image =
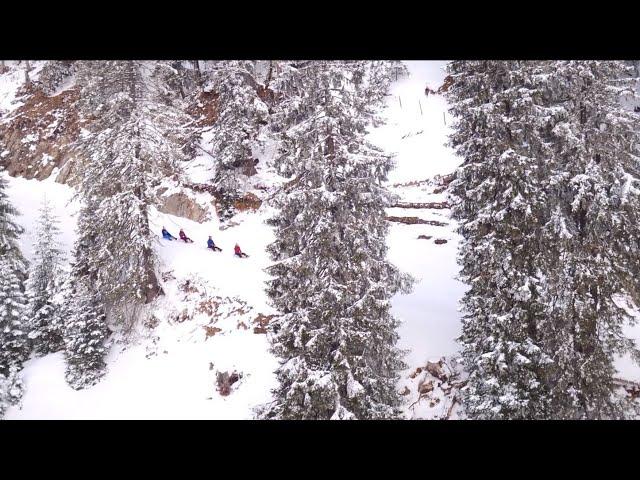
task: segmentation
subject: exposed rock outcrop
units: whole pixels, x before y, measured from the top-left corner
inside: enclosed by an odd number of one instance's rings
[[[188,109],[188,113],[196,119],[194,125],[198,127],[204,127],[213,125],[219,116],[219,105],[218,101],[219,95],[214,92],[202,92],[190,106]]]
[[[234,202],[234,207],[239,211],[256,210],[261,207],[262,202],[255,194],[251,193],[246,193],[243,197],[239,199]]]
[[[160,212],[185,218],[201,223],[205,222],[211,218],[211,212],[206,209],[202,206],[194,199],[185,194],[187,193],[179,192],[165,196],[161,196],[161,202],[158,208]],[[213,203],[211,209],[215,208]]]
[[[78,181],[77,173],[82,164],[82,160],[73,148],[78,138],[83,124],[75,107],[80,94],[77,88],[68,89],[55,96],[48,96],[38,88],[32,88],[24,92],[20,99],[23,103],[3,123],[0,133],[0,164],[7,169],[9,175],[41,180],[48,178],[55,169],[60,169],[55,181],[73,185]]]

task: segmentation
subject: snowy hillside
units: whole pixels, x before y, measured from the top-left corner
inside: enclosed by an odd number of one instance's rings
[[[161,259],[166,295],[153,308],[158,325],[139,335],[136,345],[115,345],[109,356],[107,375],[97,386],[74,392],[65,382],[62,352],[28,361],[23,372],[26,392],[21,408],[12,407],[6,418],[251,418],[251,407],[269,401],[276,361],[269,352],[266,335],[253,332],[260,325],[254,320],[272,313],[264,293],[265,267],[270,264],[264,247],[274,239],[271,229],[262,222],[271,214],[266,203],[257,212],[246,212],[234,218],[235,226],[222,230],[217,219],[201,224],[183,218],[157,213],[151,221],[156,232],[164,226],[175,236],[180,227],[195,241],[194,245],[158,240],[156,247]],[[389,238],[390,258],[400,269],[413,275],[418,280],[411,295],[397,295],[393,302],[393,312],[402,320],[401,347],[408,350],[406,376],[428,360],[437,360],[456,351],[455,337],[459,331],[457,305],[463,286],[453,279],[456,273],[455,255],[457,239],[446,209],[429,211],[394,208],[387,213],[391,216],[419,216],[426,219],[442,219],[446,226],[393,224]],[[390,176],[389,184],[422,180],[453,172],[458,162],[443,145],[447,131],[442,117],[447,107],[441,96],[424,97],[425,85],[439,87],[444,77],[444,62],[407,62],[411,75],[395,84],[388,100],[387,124],[370,132],[371,141],[396,155],[396,167]],[[72,194],[71,188],[52,182],[11,178],[9,193],[22,213],[19,221],[29,232],[36,217],[41,197],[46,194],[63,222],[64,244],[69,253],[74,239],[74,204],[68,204]],[[393,187],[405,202],[443,202],[444,194],[429,193],[429,187]],[[242,374],[229,396],[221,396],[216,390],[217,371]],[[204,155],[194,161],[189,173],[195,182],[207,180],[203,172],[207,159]],[[261,162],[259,173],[263,183],[274,185],[275,178],[266,165],[270,162]],[[233,258],[231,249],[236,242],[251,256],[247,259]],[[26,233],[21,244],[26,255],[31,259],[33,239]],[[223,252],[214,253],[206,249],[206,240],[210,234]],[[202,305],[207,302],[220,303],[213,317]],[[430,240],[417,239],[419,235],[433,236]],[[433,243],[437,239],[447,240],[446,244]]]
[[[76,392],[65,383],[62,352],[27,362],[24,372],[26,393],[21,409],[15,408],[7,413],[8,418],[249,418],[254,404],[268,401],[275,361],[268,352],[267,335],[254,333],[257,315],[271,313],[266,305],[261,282],[265,276],[261,269],[268,263],[263,247],[271,240],[270,230],[263,225],[261,215],[248,215],[239,226],[223,231],[214,223],[201,225],[185,219],[160,214],[154,220],[158,231],[163,226],[177,234],[178,224],[192,237],[201,241],[193,244],[158,240],[156,247],[161,258],[166,295],[153,308],[159,324],[142,333],[135,345],[123,347],[117,343],[110,352],[107,375],[97,386]],[[70,251],[74,227],[73,208],[65,208],[72,192],[67,187],[48,181],[11,179],[10,193],[23,211],[22,224],[28,229],[36,215],[40,194],[45,194],[56,207],[56,213],[63,219],[65,247]],[[242,377],[229,397],[221,397],[216,390],[216,371],[241,373]],[[232,257],[232,248],[236,240],[252,255],[247,261]],[[215,253],[206,249],[207,235],[212,235],[224,251]],[[32,255],[31,239],[25,234],[23,245],[25,253]]]
[[[11,407],[4,416],[8,419],[251,419],[257,406],[271,401],[278,361],[269,350],[267,327],[276,311],[270,306],[265,290],[266,269],[272,262],[265,248],[274,241],[274,231],[264,222],[275,214],[270,199],[282,187],[283,179],[273,171],[274,147],[268,143],[262,146],[249,189],[260,205],[240,212],[229,222],[221,222],[212,207],[215,200],[207,191],[188,194],[209,215],[201,222],[154,210],[151,221],[165,295],[145,307],[147,321],[133,332],[115,334],[107,360],[107,373],[97,385],[74,391],[65,380],[65,364],[62,351],[26,361],[22,374],[25,391],[21,404]],[[410,419],[463,418],[455,391],[463,385],[463,374],[456,363],[461,329],[459,303],[466,286],[457,280],[459,268],[456,260],[460,239],[448,204],[447,187],[461,161],[446,144],[452,120],[443,94],[425,94],[426,87],[435,92],[444,83],[446,62],[441,61],[405,62],[410,75],[393,83],[384,110],[385,125],[369,130],[368,140],[396,156],[387,186],[398,198],[397,204],[387,209],[389,260],[416,280],[412,292],[392,297],[392,312],[401,322],[399,347],[406,351],[407,366],[397,387],[404,399],[403,412]],[[63,247],[69,258],[74,243],[79,206],[73,199],[73,187],[55,181],[58,170],[45,180],[9,177],[8,195],[21,214],[17,220],[26,230],[19,243],[27,260],[34,259],[34,228],[42,198],[47,197],[61,221]],[[188,181],[199,186],[210,180],[212,135],[203,134],[198,153],[185,169]],[[21,105],[14,101],[23,78],[18,69],[0,75],[0,120]],[[621,379],[640,381],[640,369],[627,357],[617,362]],[[182,228],[194,243],[161,239],[163,226],[175,237]],[[233,255],[234,244],[239,244],[249,257],[240,259]],[[206,248],[209,235],[222,250],[216,253]],[[640,325],[629,332],[640,339]],[[165,195],[173,193],[171,183]],[[39,63],[32,73],[36,79]]]

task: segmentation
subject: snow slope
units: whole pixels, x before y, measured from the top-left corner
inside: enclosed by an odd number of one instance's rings
[[[18,107],[23,103],[15,101],[16,95],[21,86],[23,86],[25,75],[24,71],[26,63],[22,62],[19,66],[17,61],[5,61],[6,67],[14,67],[4,74],[0,74],[0,119],[5,111],[10,111]],[[29,75],[32,80],[37,79],[40,71],[45,63],[41,61],[30,62],[30,70]]]
[[[413,275],[418,280],[411,295],[397,295],[393,300],[393,311],[403,322],[400,332],[402,348],[410,349],[406,362],[414,368],[427,360],[453,354],[458,349],[454,339],[459,334],[460,324],[457,303],[465,287],[455,279],[458,269],[455,259],[458,237],[454,232],[455,224],[446,217],[448,210],[435,212],[442,218],[417,210],[406,210],[390,209],[389,215],[417,216],[426,219],[437,219],[450,223],[446,226],[392,224],[388,242],[390,248],[389,257],[400,269]],[[396,154],[396,167],[391,173],[389,180],[391,184],[425,179],[454,172],[460,161],[445,144],[449,130],[443,119],[447,108],[446,102],[442,96],[424,96],[425,86],[435,89],[441,85],[446,75],[444,69],[447,62],[406,62],[410,76],[395,83],[388,101],[386,124],[370,133],[370,139],[378,145]],[[394,189],[405,201],[418,202],[445,201],[444,195],[431,195],[427,189],[415,188]],[[444,246],[429,241],[417,239],[418,235],[426,235],[449,240]]]
[[[395,82],[391,89],[386,112],[387,124],[372,131],[370,137],[373,142],[396,154],[397,167],[389,174],[389,183],[395,183],[425,179],[438,174],[447,174],[453,171],[459,162],[445,144],[449,130],[445,122],[450,123],[448,116],[446,102],[442,96],[438,95],[425,96],[425,86],[436,89],[441,85],[446,75],[444,69],[447,61],[411,61],[406,62],[410,75]]]
[[[267,203],[257,211],[239,214],[225,230],[216,219],[202,224],[155,212],[150,222],[158,235],[163,225],[176,237],[181,226],[196,243],[169,242],[158,239],[156,245],[166,294],[147,312],[148,328],[138,330],[134,344],[126,345],[116,337],[108,359],[108,372],[99,384],[76,393],[64,382],[64,362],[61,352],[28,361],[23,372],[26,393],[21,406],[12,407],[5,415],[10,419],[73,419],[82,418],[125,419],[129,418],[208,419],[252,418],[252,407],[270,400],[270,391],[275,385],[276,359],[269,353],[266,335],[254,332],[256,317],[273,313],[264,294],[265,268],[270,262],[264,247],[274,239],[272,231],[263,221],[271,214]],[[393,208],[387,214],[395,216],[411,216],[444,222],[446,226],[392,224],[388,240],[390,260],[417,279],[410,295],[396,295],[392,301],[393,312],[402,320],[400,346],[407,350],[407,369],[398,388],[415,389],[415,368],[458,352],[455,339],[461,331],[458,302],[466,287],[455,279],[458,269],[455,258],[459,239],[455,231],[455,222],[448,218],[448,210]],[[444,193],[433,193],[433,185],[399,186],[395,184],[426,179],[453,172],[460,161],[445,144],[449,121],[445,99],[438,95],[424,96],[425,85],[436,90],[444,78],[444,62],[406,62],[411,75],[394,83],[385,113],[388,124],[371,130],[369,140],[396,154],[396,167],[389,177],[389,186],[407,202],[444,202]],[[64,249],[71,251],[77,206],[70,201],[72,190],[51,180],[43,181],[10,178],[9,195],[24,215],[17,220],[28,230],[20,242],[27,258],[33,257],[31,234],[42,194],[46,194],[62,222]],[[415,397],[407,396],[406,414],[410,418],[441,418],[445,405],[409,407]],[[243,375],[225,398],[216,391],[217,371],[235,371]],[[210,160],[203,155],[192,161],[187,172],[194,182],[206,182]],[[270,186],[277,180],[266,165],[271,151],[267,145],[261,157],[257,181]],[[10,81],[0,74],[0,98],[6,106],[20,77]],[[247,260],[232,257],[232,249],[237,241],[250,256]],[[205,247],[209,234],[224,251],[218,253],[208,251]],[[633,373],[629,362],[622,363],[625,376]],[[417,238],[420,234],[433,237],[426,240]],[[448,240],[443,244],[435,244],[436,239]]]
[[[262,283],[266,278],[263,269],[269,262],[264,248],[272,239],[271,231],[263,223],[263,212],[238,216],[239,226],[221,231],[217,221],[200,225],[186,219],[155,213],[151,222],[158,233],[163,225],[176,236],[181,226],[197,243],[191,244],[158,240],[156,246],[161,262],[161,272],[172,275],[164,284],[166,296],[156,303],[153,312],[160,324],[148,332],[144,332],[131,347],[116,342],[109,355],[107,376],[95,386],[76,393],[64,382],[64,363],[62,352],[30,360],[23,371],[26,393],[21,408],[12,407],[5,418],[74,419],[86,418],[115,419],[138,418],[250,418],[252,406],[269,400],[276,360],[268,353],[266,335],[253,333],[252,320],[259,314],[272,313],[267,305]],[[18,220],[29,232],[37,216],[37,201],[45,192],[61,219],[65,250],[71,250],[75,225],[74,208],[64,208],[72,192],[68,187],[52,182],[11,178],[8,193],[24,214]],[[199,314],[183,322],[175,320],[186,307],[196,305],[202,299],[184,294],[177,285],[187,280],[202,288],[206,296],[236,307],[243,305],[230,299],[234,296],[247,303],[247,314],[236,313],[228,317],[222,315],[213,323],[207,314]],[[243,375],[230,397],[222,397],[215,391],[215,373],[219,371],[239,371]],[[236,241],[252,256],[246,260],[233,257],[233,246]],[[224,252],[214,253],[206,249],[207,235],[211,235]],[[21,246],[27,257],[32,259],[29,234],[21,237]],[[214,326],[221,330],[207,339],[205,327]],[[238,326],[242,320],[248,329]]]
[[[21,407],[10,408],[6,418],[251,418],[254,405],[269,401],[277,362],[269,352],[265,335],[253,333],[252,321],[258,313],[271,314],[264,292],[265,267],[270,263],[264,247],[273,240],[273,232],[262,222],[270,213],[264,204],[256,213],[242,213],[234,219],[235,226],[222,230],[217,220],[202,224],[156,212],[150,222],[157,233],[164,226],[176,237],[181,226],[196,243],[188,245],[159,239],[156,246],[161,262],[160,270],[168,279],[164,286],[166,293],[151,312],[158,320],[158,325],[148,333],[142,332],[135,344],[125,347],[116,341],[108,360],[108,373],[98,385],[79,392],[74,391],[64,383],[64,362],[61,353],[30,360],[23,371],[26,393]],[[395,296],[392,310],[403,322],[401,329],[401,346],[408,350],[408,372],[429,359],[451,354],[457,349],[454,340],[459,330],[457,302],[463,287],[452,278],[456,275],[455,253],[457,239],[451,223],[446,227],[392,224],[389,240],[391,261],[418,279],[413,294]],[[442,119],[446,106],[442,98],[424,96],[425,84],[436,88],[444,78],[443,62],[406,62],[412,75],[395,83],[386,110],[387,124],[370,132],[370,140],[396,154],[397,167],[390,177],[390,183],[418,180],[453,171],[458,161],[443,145],[447,131]],[[10,179],[9,193],[24,214],[19,221],[30,233],[43,193],[53,202],[56,213],[61,217],[66,251],[71,251],[77,206],[68,203],[72,192],[68,187],[49,181]],[[209,315],[197,315],[187,321],[176,322],[185,307],[192,309],[200,299],[189,298],[179,286],[188,280],[205,291],[207,298],[215,297],[233,304],[233,297],[251,307],[251,313],[219,319],[212,324]],[[215,374],[217,370],[242,372],[243,376],[230,396],[222,397],[215,390]],[[443,201],[442,195],[433,195],[419,188],[396,190],[406,201]],[[192,161],[189,169],[194,181],[206,181],[207,159],[202,157]],[[232,257],[232,248],[237,241],[251,257],[243,260]],[[416,239],[420,233],[449,240],[444,246]],[[209,234],[223,250],[214,254],[205,248]],[[393,209],[388,214],[418,215],[423,218],[434,218],[434,212],[397,212]],[[30,234],[21,238],[25,256],[32,257]],[[264,161],[259,168],[264,184],[273,183]],[[221,330],[206,338],[205,328],[213,326]],[[248,329],[238,328],[239,323],[248,324]]]

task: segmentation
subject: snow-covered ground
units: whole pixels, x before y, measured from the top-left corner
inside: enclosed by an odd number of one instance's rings
[[[273,314],[264,292],[265,268],[270,262],[264,248],[274,239],[272,231],[263,221],[271,214],[266,203],[256,212],[244,212],[233,219],[234,225],[222,230],[217,218],[202,224],[157,212],[151,218],[152,228],[159,234],[163,225],[176,237],[181,227],[196,243],[170,242],[158,239],[156,245],[166,293],[148,313],[156,318],[154,326],[140,332],[132,346],[116,342],[109,353],[107,374],[98,385],[76,392],[64,382],[64,362],[61,352],[28,361],[22,374],[26,389],[22,405],[10,408],[5,417],[10,419],[49,418],[201,418],[205,419],[252,418],[252,407],[270,400],[277,360],[269,353],[266,335],[254,332],[256,316]],[[388,215],[411,216],[445,222],[446,226],[392,224],[388,241],[390,259],[401,269],[417,278],[413,293],[392,298],[393,313],[402,320],[400,346],[408,351],[408,368],[400,385],[407,385],[409,373],[431,361],[454,354],[458,348],[455,339],[461,330],[458,302],[466,287],[457,280],[456,252],[459,239],[447,209],[433,210],[392,208]],[[369,139],[396,155],[396,168],[389,177],[390,185],[452,173],[460,161],[445,144],[450,121],[445,100],[439,95],[424,96],[425,85],[435,90],[443,83],[445,62],[406,62],[411,75],[395,83],[388,100],[387,125],[371,130]],[[73,242],[77,207],[71,200],[72,190],[51,180],[43,181],[10,178],[9,196],[23,214],[18,220],[27,230],[20,243],[27,258],[32,258],[33,226],[42,197],[45,193],[60,218],[65,249],[70,253]],[[445,195],[433,193],[433,186],[392,187],[407,202],[443,202]],[[236,371],[243,375],[225,398],[216,391],[216,371]],[[207,182],[209,160],[204,154],[192,161],[187,172],[193,182]],[[8,109],[15,90],[2,84],[20,81],[0,74],[0,108]],[[258,181],[270,182],[267,160],[271,150],[266,145],[259,166]],[[234,258],[231,252],[236,241],[251,256],[246,259]],[[215,253],[205,249],[209,234],[224,251]],[[430,419],[429,409],[407,410],[408,415]],[[629,362],[623,363],[625,375],[633,375]],[[418,239],[418,235],[428,235],[432,239]],[[443,244],[434,243],[435,239],[448,240]]]
[[[423,219],[448,222],[446,227],[426,225],[409,225],[393,223],[388,240],[390,260],[402,270],[413,275],[417,281],[410,295],[397,295],[393,300],[393,311],[403,322],[400,330],[402,347],[410,350],[406,362],[413,368],[429,359],[436,359],[454,353],[457,349],[455,338],[459,334],[460,324],[457,302],[464,291],[464,285],[454,279],[457,273],[456,255],[458,236],[454,231],[456,225],[445,216],[448,211],[434,211],[390,209],[388,213],[395,216],[416,216]],[[445,124],[447,113],[446,101],[439,95],[425,96],[425,86],[435,90],[441,85],[446,75],[445,70],[446,61],[436,62],[406,62],[410,75],[394,83],[388,102],[386,124],[370,133],[370,140],[396,155],[396,167],[388,177],[391,184],[425,179],[454,172],[460,161],[445,144],[450,128]],[[436,202],[445,200],[444,195],[434,195],[419,187],[395,189],[407,202]],[[449,241],[439,246],[432,241],[438,237]],[[419,235],[434,236],[431,240],[417,239]]]
[[[447,174],[452,172],[459,162],[445,144],[449,129],[450,120],[445,99],[440,95],[425,96],[425,86],[435,90],[441,85],[446,75],[445,68],[447,61],[412,61],[406,62],[410,75],[395,82],[391,89],[386,111],[387,123],[383,126],[372,131],[369,137],[373,142],[389,151],[396,153],[397,167],[389,175],[390,184],[429,178],[437,174]]]
[[[19,63],[16,61],[6,61],[5,64],[8,67],[14,67],[7,73],[0,75],[0,119],[4,112],[13,110],[19,107],[22,103],[15,101],[17,92],[24,83],[26,63],[24,62]],[[40,71],[45,63],[41,61],[31,61],[29,75],[31,79],[37,78]]]
[[[180,227],[194,240],[193,244],[158,239],[157,244],[161,272],[168,275],[164,285],[166,296],[156,303],[153,313],[161,322],[132,346],[114,345],[108,360],[108,374],[95,386],[76,393],[64,381],[64,361],[61,353],[30,360],[23,371],[26,393],[21,408],[14,407],[7,412],[6,418],[249,418],[252,406],[269,400],[276,360],[269,354],[266,335],[253,333],[252,320],[259,314],[272,313],[266,302],[263,286],[266,275],[263,270],[269,263],[264,247],[274,239],[271,230],[263,223],[264,212],[242,214],[235,219],[240,225],[222,231],[217,221],[201,224],[182,218],[156,213],[150,222],[157,233],[164,226],[176,236]],[[70,253],[73,242],[76,206],[68,203],[72,193],[70,188],[53,182],[10,178],[9,196],[22,211],[18,221],[28,231],[21,239],[21,246],[28,259],[33,258],[32,233],[41,197],[46,194],[61,222],[64,248]],[[243,305],[230,300],[235,297],[247,303],[246,312],[220,316],[214,324],[207,314],[198,313],[185,322],[175,320],[186,307],[198,307],[201,300],[210,297],[227,302],[230,307]],[[230,396],[222,397],[216,391],[215,375],[217,370],[230,372],[235,370],[243,375]],[[201,288],[205,296],[187,294],[177,286],[187,280]],[[233,247],[236,241],[251,255],[248,259],[233,258]],[[224,251],[215,253],[205,248],[209,234]],[[207,338],[205,326],[214,326],[221,330]]]
[[[28,361],[23,373],[26,391],[21,408],[13,407],[6,418],[250,418],[252,406],[269,401],[276,361],[269,352],[266,336],[253,333],[252,319],[259,313],[271,314],[264,291],[265,267],[270,263],[264,247],[273,240],[273,232],[262,222],[270,215],[265,204],[258,212],[242,214],[233,219],[236,225],[222,231],[217,219],[201,224],[186,219],[158,213],[151,218],[152,228],[159,233],[163,225],[174,235],[182,228],[196,243],[187,245],[180,242],[157,241],[162,273],[168,275],[165,285],[166,296],[158,302],[153,312],[160,324],[124,351],[117,343],[110,352],[108,374],[95,386],[76,393],[64,382],[64,362],[61,353]],[[392,309],[404,322],[401,329],[401,346],[409,350],[407,363],[413,368],[428,359],[451,354],[456,350],[454,339],[459,329],[457,302],[463,287],[453,279],[457,270],[455,262],[456,238],[452,225],[445,227],[393,224],[389,238],[391,260],[417,279],[413,294],[395,296]],[[411,75],[394,85],[387,110],[388,124],[371,132],[370,137],[376,144],[396,153],[397,166],[390,178],[390,183],[426,178],[453,171],[458,162],[443,145],[447,131],[443,123],[444,101],[439,97],[424,97],[425,84],[437,88],[444,77],[444,62],[408,62]],[[9,194],[24,215],[18,219],[28,232],[21,240],[26,257],[32,258],[32,228],[42,196],[46,194],[62,222],[64,247],[70,253],[73,241],[77,205],[70,203],[71,189],[51,181],[10,179]],[[203,288],[208,296],[240,299],[253,309],[242,322],[250,328],[238,328],[239,318],[230,317],[211,324],[208,315],[200,315],[181,323],[174,321],[185,307],[199,300],[188,298],[178,286],[187,279]],[[241,372],[243,377],[229,397],[222,397],[215,390],[216,370]],[[188,172],[193,181],[205,182],[208,160],[204,154],[191,162]],[[441,195],[431,195],[417,188],[405,191],[408,201],[442,201]],[[232,248],[237,241],[251,257],[243,260],[233,257]],[[416,239],[421,233],[450,241],[444,245]],[[223,252],[214,253],[206,249],[206,240],[210,234]],[[222,329],[206,339],[205,325]],[[434,218],[434,212],[407,212],[425,218]],[[265,165],[261,165],[260,175],[265,174]]]

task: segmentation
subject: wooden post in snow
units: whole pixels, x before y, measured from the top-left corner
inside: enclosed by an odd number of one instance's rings
[[[423,116],[423,109],[422,111],[421,102],[419,98],[419,103],[421,116]]]
[[[398,96],[400,108],[402,109],[401,97],[399,96]]]

